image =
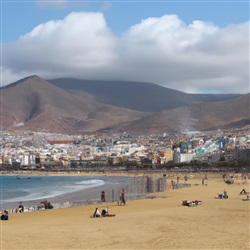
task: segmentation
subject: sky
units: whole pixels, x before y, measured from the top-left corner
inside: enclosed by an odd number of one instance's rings
[[[222,0],[174,1],[90,1],[73,1],[65,0],[57,1],[47,0],[43,1],[1,0],[0,4],[1,46],[1,87],[31,75],[37,75],[45,79],[51,79],[67,77],[90,80],[118,80],[148,82],[188,93],[222,94],[227,93],[250,93],[249,81],[249,0],[226,1]]]

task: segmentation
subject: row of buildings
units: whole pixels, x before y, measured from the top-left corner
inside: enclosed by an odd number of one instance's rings
[[[0,163],[3,169],[8,166],[16,169],[41,169],[61,167],[66,168],[77,168],[79,169],[91,167],[106,166],[134,166],[155,168],[160,165],[169,164],[187,163],[191,161],[199,161],[215,163],[224,160],[250,159],[250,127],[232,130],[201,132],[196,131],[176,134],[177,133],[169,133],[146,135],[131,135],[125,132],[118,134],[110,135],[103,133],[80,135],[65,135],[37,132],[1,132],[0,137],[1,154]]]

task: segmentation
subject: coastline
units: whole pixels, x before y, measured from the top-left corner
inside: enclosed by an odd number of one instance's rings
[[[119,192],[122,188],[128,190],[129,185],[115,184],[110,184],[105,183],[104,185],[90,188],[61,195],[46,199],[51,202],[54,208],[54,209],[67,208],[78,206],[84,206],[96,204],[103,204],[100,199],[101,190],[105,190],[106,194],[110,197],[106,200],[110,202],[115,202],[118,200]],[[69,172],[71,173],[66,172],[58,173],[59,172],[27,171],[17,171],[15,172],[9,172],[1,175],[12,176],[21,176],[29,177],[40,176],[70,176],[74,177],[76,176],[101,177],[105,176],[112,177],[138,177],[142,176],[161,177],[163,176],[163,171],[159,172],[137,172],[109,172],[105,173],[99,172]],[[186,175],[190,177],[196,179],[200,179],[199,181],[201,184],[201,181],[207,173],[200,172],[198,173],[164,173],[165,178],[167,183],[166,190],[170,190],[172,188],[170,184],[171,180],[175,180],[179,176],[181,180],[180,185],[184,186],[183,176]],[[35,200],[27,201],[23,202],[24,208],[24,212],[33,212],[39,210],[44,210],[40,203],[45,199],[37,199]],[[0,210],[7,209],[11,213],[17,213],[18,202],[7,202],[1,205],[2,209]],[[210,178],[217,177],[225,173],[210,173]],[[192,185],[200,185],[196,183]],[[111,192],[113,193],[111,198]],[[236,180],[239,182],[241,180]],[[147,195],[150,196],[150,193]],[[160,194],[160,192],[156,194]],[[141,198],[145,198],[145,196]]]
[[[101,203],[100,197],[101,195],[101,191],[106,191],[106,199],[110,201],[118,200],[118,191],[129,186],[130,180],[131,177],[127,179],[127,176],[107,176],[87,174],[81,175],[72,174],[68,174],[67,177],[82,177],[80,176],[89,177],[104,177],[104,184],[95,186],[93,185],[89,186],[85,186],[80,190],[73,191],[47,198],[38,198],[30,200],[20,200],[12,201],[1,203],[1,210],[6,209],[11,213],[16,213],[16,209],[21,201],[24,207],[24,212],[31,212],[44,209],[41,203],[45,200],[49,201],[53,205],[54,209],[85,205],[93,204],[97,204]],[[65,177],[67,175],[52,175],[48,173],[36,173],[31,174],[23,173],[18,175],[22,180],[22,178],[26,179],[30,177],[45,176],[45,177],[56,176],[61,176]],[[6,174],[6,176],[14,176],[17,174]],[[111,198],[111,192],[113,192],[113,196]]]
[[[11,214],[9,221],[2,221],[1,228],[2,249],[100,249],[236,249],[249,249],[249,203],[241,200],[245,197],[239,194],[242,188],[249,190],[249,178],[247,184],[243,186],[241,177],[235,178],[234,184],[229,185],[224,182],[221,174],[208,175],[207,185],[201,185],[203,174],[188,175],[190,187],[153,193],[151,199],[128,200],[126,206],[118,206],[116,202],[108,202],[103,204],[39,211],[32,213]],[[100,211],[108,205],[110,213],[117,215],[114,217],[97,219],[89,218],[97,206]],[[201,200],[203,204],[196,207],[185,207],[181,205],[183,200],[192,200],[194,199]],[[214,197],[225,188],[229,195],[229,199],[218,200]]]

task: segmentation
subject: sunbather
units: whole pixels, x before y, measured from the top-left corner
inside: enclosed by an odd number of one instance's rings
[[[182,203],[183,206],[191,206],[192,204],[192,202],[190,201],[184,200]]]
[[[218,198],[221,199],[223,198],[223,196],[222,192],[218,194]]]
[[[244,201],[250,201],[250,194],[249,196],[248,194],[246,199],[241,199]]]
[[[247,193],[245,189],[241,189],[243,190],[239,193],[242,194],[247,194]]]
[[[94,213],[93,216],[94,217],[101,217],[101,214],[99,210],[97,209],[99,208],[96,208]]]

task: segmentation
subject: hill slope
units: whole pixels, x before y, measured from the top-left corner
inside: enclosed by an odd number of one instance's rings
[[[53,132],[61,132],[68,133],[80,131],[94,131],[104,127],[140,118],[146,115],[144,113],[123,108],[118,108],[94,102],[87,94],[82,93],[81,97],[76,96],[67,92],[62,89],[55,86],[37,76],[31,76],[9,85],[1,89],[2,98],[1,99],[1,112],[0,116],[2,123],[2,128],[12,127],[29,129],[33,130],[42,129]]]
[[[137,131],[138,133],[171,131],[175,132],[184,131],[200,130],[200,131],[217,129],[220,128],[233,128],[242,127],[250,124],[250,94],[246,94],[241,97],[230,100],[219,102],[207,103],[193,104],[178,108],[170,110],[166,110],[158,113],[153,114],[131,123],[123,128],[126,130]]]
[[[115,82],[100,86],[100,82],[96,85],[87,84],[89,89],[86,92],[82,90],[78,91],[79,85],[73,87],[66,91],[37,76],[32,76],[20,80],[14,83],[0,89],[1,93],[0,103],[1,107],[0,118],[2,130],[11,128],[15,129],[44,130],[49,132],[66,133],[72,133],[93,132],[104,129],[114,131],[121,129],[137,133],[145,133],[171,131],[176,132],[188,130],[207,130],[221,128],[230,128],[241,127],[249,124],[249,94],[232,99],[222,101],[218,101],[221,98],[229,98],[229,95],[220,97],[220,95],[216,96],[217,102],[210,102],[196,103],[198,99],[210,100],[212,96],[200,95],[191,95],[157,86],[150,84],[136,83],[126,83],[124,86],[121,81],[115,88]],[[169,107],[160,112],[142,112],[125,108],[112,106],[98,102],[101,98],[107,99],[107,102],[119,102],[124,106],[134,106],[136,101],[140,101],[140,107],[147,109],[157,109],[156,106],[163,108],[165,104]],[[151,93],[151,99],[145,97]],[[98,90],[95,94],[94,91],[98,85]],[[153,95],[158,92],[158,96]],[[139,90],[142,92],[138,95]],[[170,109],[176,105],[177,107]]]
[[[51,83],[67,91],[77,94],[86,93],[90,94],[95,101],[115,106],[122,107],[145,112],[159,112],[165,110],[187,105],[193,103],[210,102],[221,101],[236,98],[242,95],[238,94],[217,94],[219,95],[211,94],[189,94],[179,91],[163,87],[152,83],[117,81],[104,81],[82,80],[67,78],[61,78],[59,79],[47,80]]]

